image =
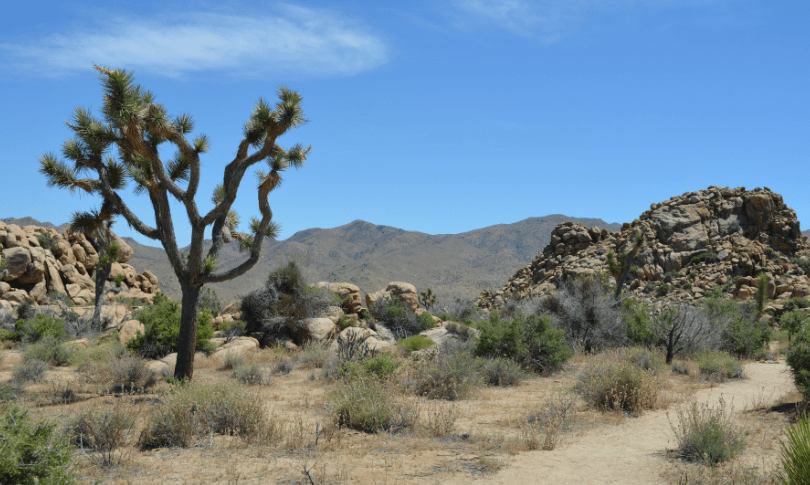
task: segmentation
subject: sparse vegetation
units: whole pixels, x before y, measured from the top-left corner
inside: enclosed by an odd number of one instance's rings
[[[388,329],[398,338],[406,338],[423,331],[435,327],[435,323],[430,314],[426,313],[418,316],[408,308],[406,303],[401,301],[390,298],[383,298],[374,302],[369,309],[374,319],[381,325]]]
[[[658,406],[659,390],[659,383],[652,372],[644,370],[638,365],[630,361],[626,353],[618,350],[607,351],[599,358],[589,363],[580,374],[575,388],[589,404],[598,409],[620,411],[625,410],[638,414],[645,410],[654,409]]]
[[[737,359],[725,352],[719,351],[713,351],[697,355],[695,359],[697,363],[699,372],[704,376],[710,379],[722,382],[730,378],[743,378],[744,376],[741,362]]]
[[[337,389],[330,395],[330,407],[337,417],[340,425],[366,432],[375,432],[382,431],[395,432],[411,428],[415,425],[419,414],[403,400],[397,398],[393,388],[377,377],[363,370],[357,369],[347,375],[345,379],[339,382]]]
[[[781,459],[784,473],[780,478],[781,485],[797,485],[810,483],[810,415],[805,414],[793,425],[788,426],[786,431],[787,437],[787,442],[781,442],[782,450]]]
[[[423,350],[436,345],[436,342],[425,336],[417,334],[407,338],[401,339],[397,342],[397,347],[409,354],[416,351]]]

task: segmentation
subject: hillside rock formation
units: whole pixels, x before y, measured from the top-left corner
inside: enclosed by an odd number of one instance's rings
[[[92,278],[100,256],[82,233],[61,234],[55,229],[30,225],[24,227],[0,222],[0,253],[7,266],[0,285],[0,307],[11,308],[23,302],[39,304],[52,292],[67,294],[76,306],[88,305],[95,295],[95,284]],[[120,248],[121,263],[114,263],[108,280],[112,282],[118,275],[124,275],[122,293],[106,295],[109,301],[116,296],[137,299],[146,304],[151,304],[156,293],[160,291],[158,278],[148,270],[139,275],[133,267],[125,263],[133,257],[133,251],[123,240],[115,236]]]
[[[607,274],[607,252],[612,249],[616,254],[628,251],[636,233],[641,231],[647,243],[628,263],[632,269],[623,290],[661,305],[669,301],[689,301],[698,299],[718,286],[738,299],[752,298],[755,294],[756,276],[762,272],[770,279],[769,298],[778,300],[771,305],[778,311],[786,298],[810,296],[810,247],[807,236],[802,235],[795,211],[786,205],[781,196],[766,187],[746,191],[744,187],[734,189],[712,186],[705,190],[687,193],[653,205],[632,223],[625,223],[618,232],[566,222],[552,230],[551,241],[532,262],[515,273],[501,290],[482,292],[476,303],[483,308],[499,307],[506,297],[540,297],[555,291],[566,278]]]

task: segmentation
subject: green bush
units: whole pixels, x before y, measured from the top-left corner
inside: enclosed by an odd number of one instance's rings
[[[429,314],[425,313],[418,316],[410,310],[406,303],[392,298],[383,298],[374,302],[369,309],[374,319],[389,330],[399,338],[405,338],[431,328],[435,328],[435,322]]]
[[[719,407],[711,407],[706,403],[699,405],[693,401],[687,406],[678,411],[679,424],[672,426],[679,444],[679,454],[684,458],[695,461],[702,461],[710,465],[729,460],[741,452],[745,448],[744,433],[733,424],[733,411],[727,409],[726,402],[721,398]]]
[[[720,298],[705,298],[702,304],[702,309],[711,321],[712,328],[722,328],[721,337],[719,348],[741,358],[750,358],[760,353],[763,349],[767,349],[769,343],[773,337],[773,331],[764,320],[757,320],[754,309],[749,302],[741,303]]]
[[[356,325],[357,321],[356,320],[345,315],[344,315],[339,318],[338,325],[341,331],[344,330],[349,327],[352,326]]]
[[[513,360],[502,358],[496,358],[494,359],[482,359],[480,368],[485,382],[491,386],[500,386],[504,387],[517,385],[526,378],[526,372]]]
[[[381,353],[363,360],[361,364],[366,371],[371,374],[376,376],[381,379],[385,379],[389,377],[400,364],[400,363],[394,355],[387,353]]]
[[[217,327],[217,330],[222,332],[227,342],[228,342],[237,337],[245,335],[246,331],[246,322],[239,320],[235,320],[231,321],[223,322]]]
[[[37,239],[41,248],[52,251],[58,247],[56,240],[49,234],[38,234]]]
[[[786,362],[791,369],[796,387],[806,398],[810,398],[810,328],[805,327],[805,329],[795,335],[785,353],[786,357]]]
[[[336,415],[340,425],[366,432],[376,432],[383,430],[390,432],[395,432],[413,427],[417,419],[417,412],[406,404],[395,397],[394,390],[382,380],[360,370],[351,373],[339,383],[337,388],[329,397],[330,407]]]
[[[490,312],[489,319],[477,323],[480,334],[475,350],[476,355],[487,357],[502,357],[511,359],[536,371],[550,372],[559,368],[573,356],[573,349],[566,344],[564,331],[555,329],[547,316],[525,315],[518,311],[512,318],[502,318],[498,310]]]
[[[417,334],[407,338],[401,339],[397,342],[397,346],[408,354],[431,347],[436,345],[436,342],[429,338],[421,334]]]
[[[656,344],[658,340],[655,336],[649,305],[644,301],[628,298],[624,303],[624,319],[626,323],[626,329],[627,337],[633,342],[638,344],[651,346]]]
[[[30,345],[24,350],[22,357],[23,363],[32,360],[37,360],[45,362],[53,366],[61,366],[67,364],[75,350],[74,348],[64,345],[63,341],[51,335],[47,335],[37,342]]]
[[[12,386],[7,382],[0,382],[0,403],[11,401],[16,401],[17,397]]]
[[[784,475],[780,478],[780,482],[784,485],[793,485],[806,484],[810,483],[810,416],[805,414],[802,418],[797,421],[795,425],[787,427],[787,435],[788,439],[787,443],[782,442],[782,465],[784,469]]]
[[[48,336],[63,340],[67,338],[67,332],[65,328],[65,321],[47,316],[43,314],[37,314],[33,319],[25,320],[18,320],[15,325],[16,332],[20,339],[26,342],[36,342]]]
[[[730,378],[743,378],[744,376],[741,362],[737,359],[726,352],[718,351],[711,352],[700,354],[695,359],[697,363],[699,372],[710,379],[717,380],[722,382]]]
[[[179,303],[171,301],[163,295],[159,293],[155,295],[154,304],[136,313],[133,318],[140,321],[145,326],[145,334],[141,333],[127,343],[127,348],[146,358],[154,359],[163,357],[168,354],[177,351],[179,338],[181,317],[181,309]],[[213,351],[212,345],[208,341],[213,335],[212,318],[210,312],[204,309],[198,314],[198,325],[196,339],[196,349],[206,351]]]
[[[217,317],[223,309],[215,291],[209,288],[205,288],[199,295],[199,310],[207,309],[213,317]]]
[[[24,485],[66,485],[76,483],[75,474],[70,470],[71,450],[67,441],[54,432],[56,424],[40,421],[33,421],[26,410],[14,404],[2,405],[3,417],[0,424],[0,483]]]
[[[780,317],[779,322],[780,327],[788,332],[788,341],[792,341],[792,335],[802,331],[805,323],[808,319],[808,315],[806,311],[797,309],[785,313]]]
[[[329,347],[329,342],[322,342],[308,341],[302,346],[301,351],[297,356],[297,360],[301,363],[304,368],[323,368],[325,364],[333,354]]]

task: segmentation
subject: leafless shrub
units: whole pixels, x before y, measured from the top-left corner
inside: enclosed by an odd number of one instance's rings
[[[422,406],[421,413],[421,421],[424,428],[430,436],[437,437],[444,437],[451,434],[455,423],[461,412],[457,404],[438,401],[428,401],[428,402]]]
[[[559,442],[561,433],[564,429],[573,413],[575,400],[570,394],[562,393],[555,393],[552,397],[546,400],[536,412],[528,416],[525,424],[520,428],[528,450],[535,450],[540,449],[548,451],[553,450]]]
[[[617,301],[600,280],[593,278],[575,278],[563,282],[556,293],[543,299],[535,311],[540,314],[550,314],[555,321],[556,327],[565,330],[568,344],[575,348],[583,347],[587,352],[600,350],[609,347],[617,347],[628,343],[623,316]]]
[[[667,308],[659,315],[653,315],[653,331],[656,337],[663,342],[666,350],[666,365],[671,364],[674,356],[680,352],[685,351],[689,353],[694,353],[703,348],[712,348],[719,345],[720,334],[705,313],[700,311],[696,308],[688,305],[681,305]]]
[[[135,417],[132,409],[123,407],[123,405],[119,404],[111,409],[96,408],[83,411],[67,424],[67,432],[70,442],[83,450],[89,450],[90,459],[103,468],[108,468],[125,463],[129,457],[128,448],[125,448],[130,436],[134,433]]]

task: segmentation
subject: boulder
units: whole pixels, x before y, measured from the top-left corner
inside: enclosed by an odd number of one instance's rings
[[[47,296],[47,287],[45,281],[39,281],[29,292],[29,296],[38,304],[42,302]]]
[[[14,247],[10,248],[2,249],[2,259],[7,263],[6,274],[3,278],[4,281],[14,280],[25,274],[29,264],[31,263],[31,256],[29,250],[23,247]]]
[[[145,333],[145,326],[139,320],[128,320],[118,325],[118,341],[125,345],[130,340],[137,337],[138,333]]]
[[[341,308],[347,313],[357,313],[362,310],[361,296],[359,287],[353,284],[343,282],[339,283],[319,282],[314,286],[319,287],[325,287],[336,293],[341,298]]]
[[[235,339],[230,342],[223,345],[216,350],[213,355],[223,359],[228,355],[240,355],[244,357],[253,352],[259,349],[259,342],[255,337],[243,336]]]
[[[46,276],[48,291],[51,292],[56,292],[66,294],[66,289],[63,282],[55,262],[52,263],[50,260],[46,260]]]
[[[328,340],[334,337],[338,328],[330,318],[324,317],[319,318],[311,318],[302,320],[296,323],[292,329],[293,333],[293,339],[296,344],[300,345],[308,341],[314,341],[316,342]]]
[[[132,248],[122,239],[116,235],[113,235],[114,241],[118,243],[119,247],[119,263],[125,263],[131,260],[134,254]]]
[[[7,292],[4,292],[0,298],[3,300],[19,304],[25,302],[29,302],[33,301],[25,290],[17,289],[12,290]]]
[[[418,295],[415,286],[411,284],[402,282],[390,282],[386,289],[365,295],[366,304],[369,309],[374,302],[381,299],[390,298],[401,301],[407,304],[410,311],[415,311],[418,307]]]

